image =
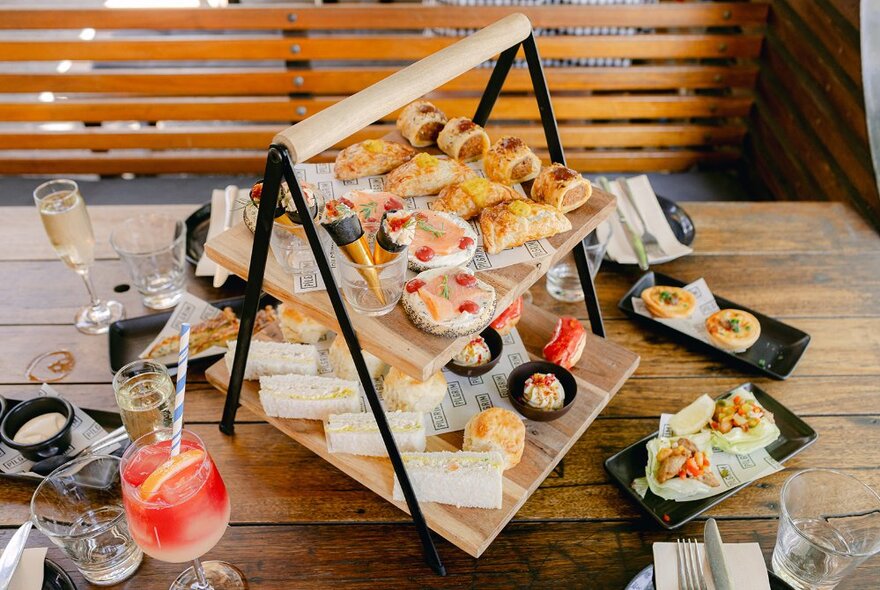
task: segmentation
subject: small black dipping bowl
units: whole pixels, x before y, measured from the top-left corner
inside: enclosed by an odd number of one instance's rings
[[[518,412],[528,419],[536,421],[549,421],[557,419],[569,411],[572,406],[577,394],[577,383],[573,375],[567,370],[559,365],[544,361],[534,361],[520,365],[509,374],[507,383],[509,399]],[[565,393],[564,407],[558,410],[542,410],[528,405],[523,398],[525,383],[529,377],[536,373],[550,373],[555,375],[562,385]]]
[[[478,335],[482,336],[490,351],[491,356],[491,360],[487,363],[477,366],[465,366],[456,363],[454,359],[449,361],[445,366],[451,371],[456,374],[467,377],[479,376],[488,372],[499,362],[503,348],[503,343],[502,336],[493,328],[487,327]]]
[[[26,458],[34,462],[63,453],[68,449],[71,439],[74,410],[69,401],[56,397],[38,397],[19,403],[9,411],[0,423],[0,438],[4,444],[18,451]],[[13,441],[14,436],[23,425],[31,419],[43,414],[57,412],[67,417],[65,424],[61,430],[50,438],[38,443],[27,445],[18,444]]]
[[[0,396],[0,421],[2,421],[2,419],[5,415],[6,412],[8,408],[8,403],[6,399],[2,396]]]

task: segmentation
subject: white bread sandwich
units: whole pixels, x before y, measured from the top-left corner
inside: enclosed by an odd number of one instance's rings
[[[273,342],[260,340],[251,340],[244,377],[245,380],[255,380],[263,376],[285,374],[317,375],[319,355],[315,346],[311,345]],[[228,350],[225,356],[226,366],[231,374],[236,348],[236,341],[227,341]]]
[[[330,377],[285,374],[259,377],[260,385],[259,397],[265,413],[271,417],[319,420],[325,420],[332,414],[339,414],[361,412],[361,405],[358,383]]]
[[[434,502],[464,507],[500,509],[502,505],[502,475],[504,464],[501,454],[497,452],[457,452],[444,451],[423,453],[401,453],[407,474],[417,498],[421,502]],[[393,488],[393,500],[403,501],[404,497],[398,480],[395,473]]]
[[[346,453],[367,456],[388,456],[387,450],[385,446],[374,415],[370,412],[329,415],[324,425],[328,449],[332,453]],[[426,443],[426,434],[423,414],[414,412],[385,412],[386,417],[399,451],[403,452],[424,451]]]

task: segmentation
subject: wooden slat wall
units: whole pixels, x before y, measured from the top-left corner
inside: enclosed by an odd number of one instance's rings
[[[747,141],[747,164],[778,199],[818,199],[850,202],[880,229],[880,202],[869,150],[861,74],[858,0],[771,0],[766,37],[756,91],[756,106],[749,121],[750,131]]]
[[[455,41],[449,37],[422,34],[426,28],[477,28],[515,11],[524,11],[536,27],[636,27],[637,35],[558,36],[537,38],[543,58],[629,58],[633,67],[559,67],[545,70],[570,163],[586,172],[684,170],[697,165],[728,166],[739,158],[757,75],[766,5],[738,2],[665,2],[645,6],[462,7],[454,9],[416,5],[358,5],[243,7],[174,10],[0,9],[0,64],[0,107],[0,174],[45,173],[257,173],[263,170],[266,145],[279,128],[303,119],[399,69]],[[524,137],[540,154],[546,148],[526,69],[514,69],[492,116],[492,134],[513,133]],[[491,70],[480,68],[442,87],[432,99],[450,115],[471,115]],[[386,133],[393,124],[392,115],[333,148]],[[95,39],[79,39],[77,34],[86,27],[99,31]],[[73,60],[70,71],[52,71],[59,60]],[[52,34],[21,35],[27,29],[59,31]],[[325,161],[336,156],[332,150],[317,158]]]

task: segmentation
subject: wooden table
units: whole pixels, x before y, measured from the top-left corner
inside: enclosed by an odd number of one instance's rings
[[[233,501],[232,526],[208,557],[229,560],[243,569],[254,589],[422,587],[495,587],[620,588],[651,560],[652,542],[702,534],[702,519],[673,534],[659,530],[610,482],[601,465],[606,457],[655,429],[658,413],[673,411],[703,392],[716,394],[751,379],[807,420],[820,434],[818,442],[788,463],[787,469],[745,489],[708,513],[717,518],[726,541],[759,541],[768,561],[775,541],[779,487],[795,468],[822,467],[838,468],[880,488],[880,238],[853,211],[838,203],[687,203],[698,230],[694,255],[659,267],[662,271],[688,281],[704,276],[717,293],[781,319],[813,335],[812,344],[792,378],[783,383],[741,372],[706,354],[642,330],[616,310],[617,301],[639,274],[637,269],[606,265],[597,282],[609,337],[641,355],[641,366],[631,379],[480,560],[475,560],[444,541],[437,542],[450,576],[438,579],[423,565],[415,532],[407,516],[242,409],[234,439],[223,436],[217,429],[223,399],[196,374],[189,375],[186,422],[204,438],[227,482]],[[56,388],[80,406],[115,409],[105,338],[80,335],[71,325],[74,309],[86,299],[79,278],[62,266],[52,253],[33,207],[3,208],[4,228],[0,242],[0,335],[0,394],[14,397],[33,394],[37,387],[24,381],[25,366],[38,354],[67,346],[76,356],[76,370]],[[142,207],[106,206],[90,209],[99,245],[94,275],[102,296],[128,280],[107,242],[112,225]],[[0,546],[27,517],[32,484],[3,481],[0,487]],[[121,588],[165,590],[181,567],[146,558],[137,575]],[[880,559],[872,559],[840,588],[876,588],[880,577]],[[586,316],[583,306],[556,303],[539,287],[534,287],[535,302],[555,312]],[[125,303],[130,317],[145,313],[135,291],[114,294]],[[203,280],[189,282],[191,291],[208,299],[223,296]],[[53,547],[49,555],[64,565],[82,587],[88,587],[69,562]],[[177,205],[163,210],[182,217],[195,208]],[[30,546],[44,546],[49,542],[39,533],[31,534]]]

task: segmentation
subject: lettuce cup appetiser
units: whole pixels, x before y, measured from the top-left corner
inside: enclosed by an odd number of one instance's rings
[[[648,460],[646,468],[646,476],[649,488],[656,495],[666,500],[683,501],[692,496],[706,493],[720,486],[720,481],[711,469],[711,460],[712,450],[709,436],[702,434],[684,437],[659,437],[647,442]]]
[[[759,404],[752,393],[744,389],[738,389],[727,396],[716,401],[715,410],[709,425],[714,446],[726,452],[743,455],[768,446],[780,437],[780,430],[775,424],[773,415]]]

